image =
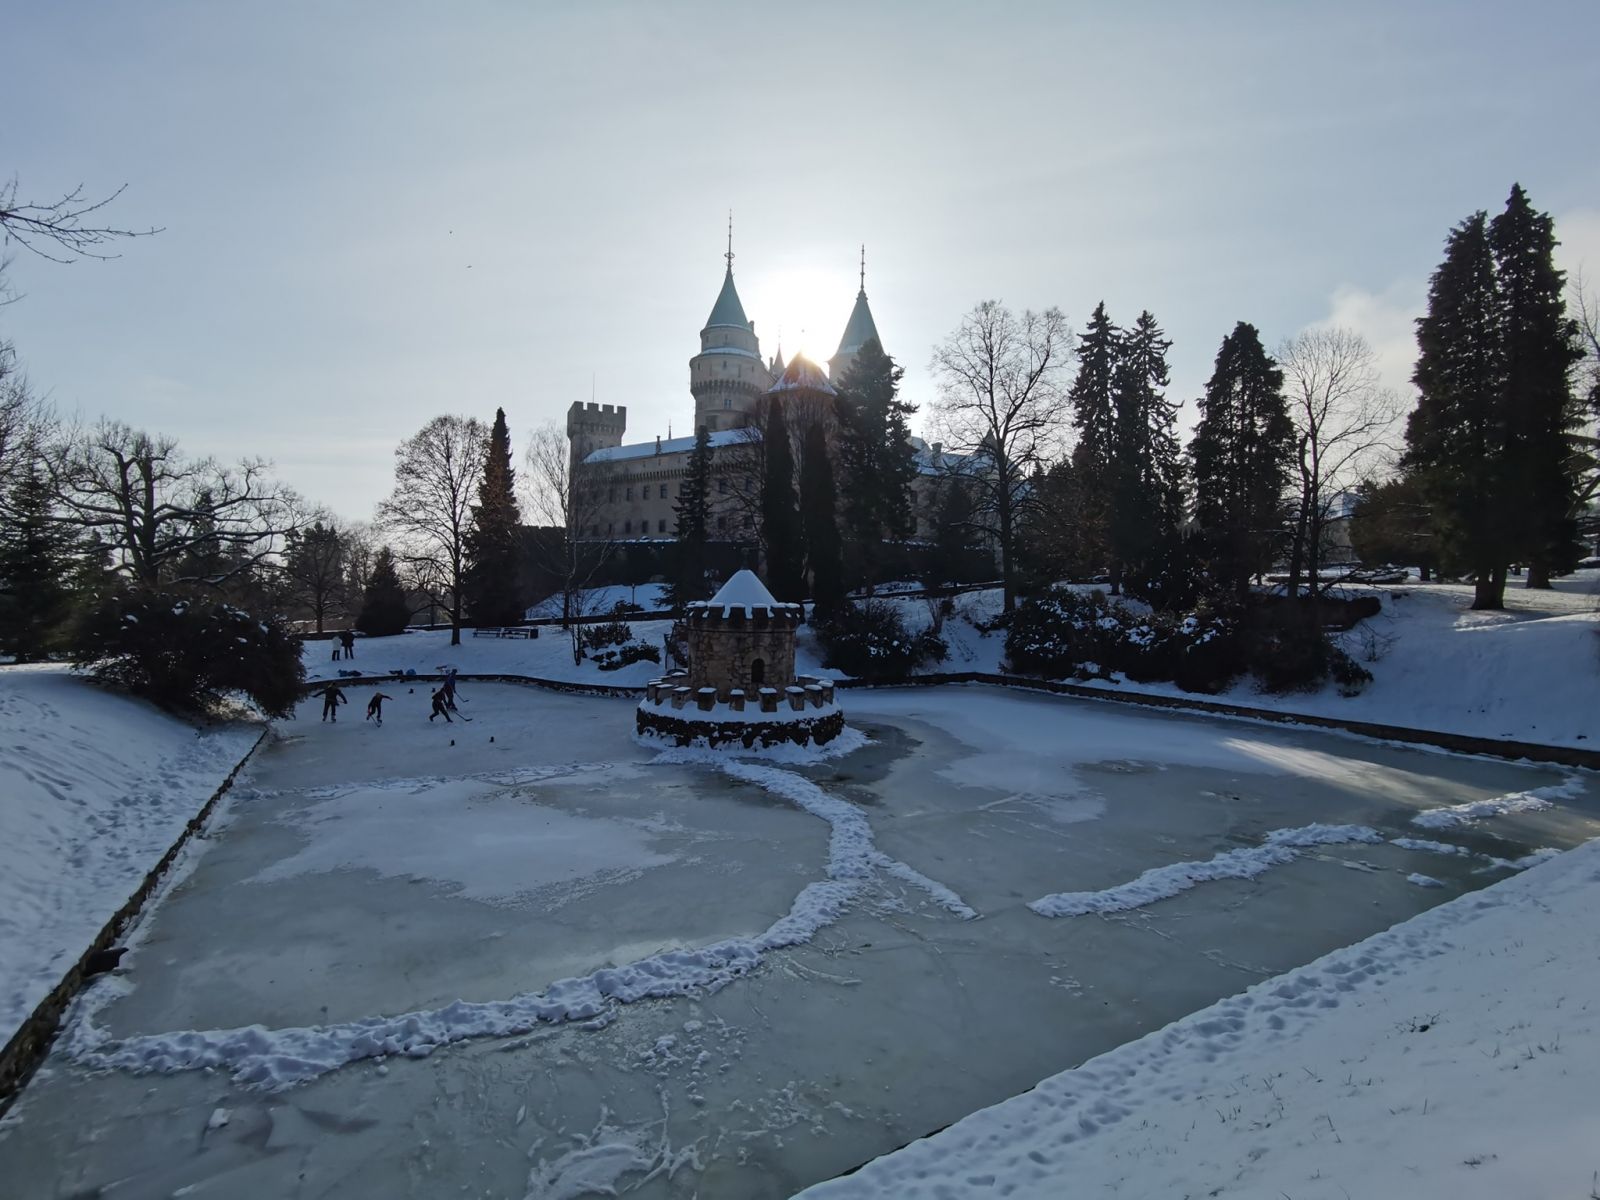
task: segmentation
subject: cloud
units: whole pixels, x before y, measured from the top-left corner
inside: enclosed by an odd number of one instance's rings
[[[1426,306],[1426,284],[1423,280],[1403,279],[1392,283],[1382,291],[1373,291],[1355,284],[1342,284],[1335,288],[1328,302],[1328,315],[1310,324],[1309,328],[1344,328],[1362,335],[1373,348],[1384,387],[1392,389],[1407,405],[1415,399],[1415,391],[1410,381],[1416,358],[1415,320],[1424,314]]]

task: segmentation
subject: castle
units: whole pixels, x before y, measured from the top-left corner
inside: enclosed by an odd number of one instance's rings
[[[689,384],[694,403],[694,429],[706,428],[712,448],[711,535],[717,541],[745,542],[755,537],[749,505],[739,503],[743,478],[749,471],[748,447],[760,440],[753,423],[766,396],[802,396],[828,404],[865,343],[879,337],[864,287],[864,263],[859,290],[838,347],[824,371],[799,353],[786,365],[780,351],[769,360],[763,359],[754,324],[746,315],[734,282],[731,245],[723,284],[700,335],[700,351],[689,360]],[[625,443],[626,406],[574,401],[567,414],[567,433],[571,447],[573,492],[591,498],[573,516],[580,537],[626,541],[674,539],[675,505],[695,440],[693,436]]]

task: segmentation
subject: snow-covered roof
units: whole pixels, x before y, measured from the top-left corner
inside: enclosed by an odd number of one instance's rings
[[[835,395],[836,391],[821,368],[800,353],[796,353],[767,394],[779,393],[803,389],[815,391],[828,395]]]
[[[835,357],[858,352],[867,341],[879,338],[864,289],[858,292],[853,309],[842,337]]]
[[[730,264],[720,292],[712,311],[706,323],[706,327],[729,326],[751,331],[751,326],[745,314],[735,287]]]
[[[691,436],[602,448],[593,451],[582,461],[586,464],[623,461],[651,457],[657,454],[684,453],[693,450],[695,438]],[[747,427],[709,432],[709,443],[712,449],[758,439],[760,431]]]
[[[752,616],[755,609],[765,609],[770,616],[774,610],[796,610],[800,605],[777,601],[766,587],[753,572],[747,569],[742,569],[734,574],[710,600],[690,603],[686,608],[707,610],[721,608],[725,617],[733,609],[743,609],[746,616]]]

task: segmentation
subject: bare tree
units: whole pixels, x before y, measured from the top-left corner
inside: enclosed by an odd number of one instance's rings
[[[183,456],[174,438],[144,433],[120,422],[104,420],[90,430],[71,430],[44,459],[66,520],[98,536],[112,550],[118,571],[147,589],[186,583],[217,587],[248,573],[281,548],[285,538],[305,521],[303,505],[296,493],[272,481],[262,460],[246,459],[234,467],[222,467],[210,458],[193,460]]]
[[[1275,354],[1284,376],[1284,390],[1296,438],[1292,486],[1296,487],[1288,588],[1291,596],[1298,594],[1302,570],[1312,599],[1321,593],[1320,573],[1334,507],[1393,450],[1402,405],[1393,391],[1382,387],[1373,349],[1361,335],[1345,328],[1307,330],[1281,344]]]
[[[462,416],[439,416],[397,447],[395,454],[395,489],[378,508],[378,520],[400,538],[400,558],[415,570],[419,569],[445,596],[452,627],[451,645],[460,644],[463,575],[466,567],[466,539],[471,523],[471,510],[486,456],[488,432],[480,421]]]
[[[0,185],[0,231],[6,244],[14,242],[35,254],[55,262],[67,263],[82,258],[103,259],[117,257],[105,248],[121,239],[151,235],[162,231],[157,228],[131,230],[100,224],[98,214],[125,191],[126,184],[100,200],[89,199],[82,184],[52,202],[39,204],[18,201],[18,180],[14,177]]]
[[[1014,610],[1016,593],[1016,553],[1021,512],[1027,507],[1032,475],[1059,451],[1068,414],[1062,375],[1072,355],[1073,336],[1060,309],[1015,314],[996,300],[979,303],[935,350],[931,364],[939,389],[932,416],[947,449],[962,460],[961,471],[999,549],[1005,612]]]
[[[569,633],[575,665],[584,657],[581,619],[592,614],[599,602],[594,582],[615,551],[615,543],[602,531],[599,516],[605,501],[605,482],[596,474],[579,470],[574,462],[570,442],[562,428],[553,422],[535,428],[529,438],[520,479],[520,505],[530,524],[542,528],[544,535],[535,537],[535,550],[541,565],[558,583],[561,595],[563,624]]]

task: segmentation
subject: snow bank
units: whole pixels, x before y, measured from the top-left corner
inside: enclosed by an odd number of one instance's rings
[[[1100,891],[1051,894],[1028,904],[1030,909],[1043,917],[1059,917],[1128,911],[1176,896],[1202,882],[1226,879],[1253,879],[1275,866],[1284,865],[1300,857],[1303,850],[1324,845],[1383,842],[1382,834],[1366,826],[1315,824],[1276,830],[1267,834],[1261,845],[1222,852],[1208,860],[1173,863],[1147,870],[1133,881]]]
[[[1261,984],[1041,1083],[1035,1088],[801,1195],[810,1200],[895,1196],[900,1200],[1006,1195],[1021,1200],[1082,1196],[1294,1196],[1298,1200],[1404,1195],[1419,1200],[1499,1200],[1507,1196],[1587,1196],[1592,1186],[1594,1117],[1592,1081],[1600,1067],[1600,1007],[1590,1003],[1600,936],[1592,915],[1600,896],[1600,843],[1591,843],[1517,877],[1450,901],[1392,929]]]
[[[139,700],[105,690],[61,667],[0,667],[0,1043],[9,1039],[129,898],[260,735],[262,726],[243,723],[202,731]]]
[[[1571,798],[1584,794],[1582,778],[1573,773],[1562,783],[1524,792],[1424,811],[1413,817],[1412,824],[1429,829],[1446,829],[1463,827],[1477,820],[1515,813],[1550,809],[1554,800]]]

